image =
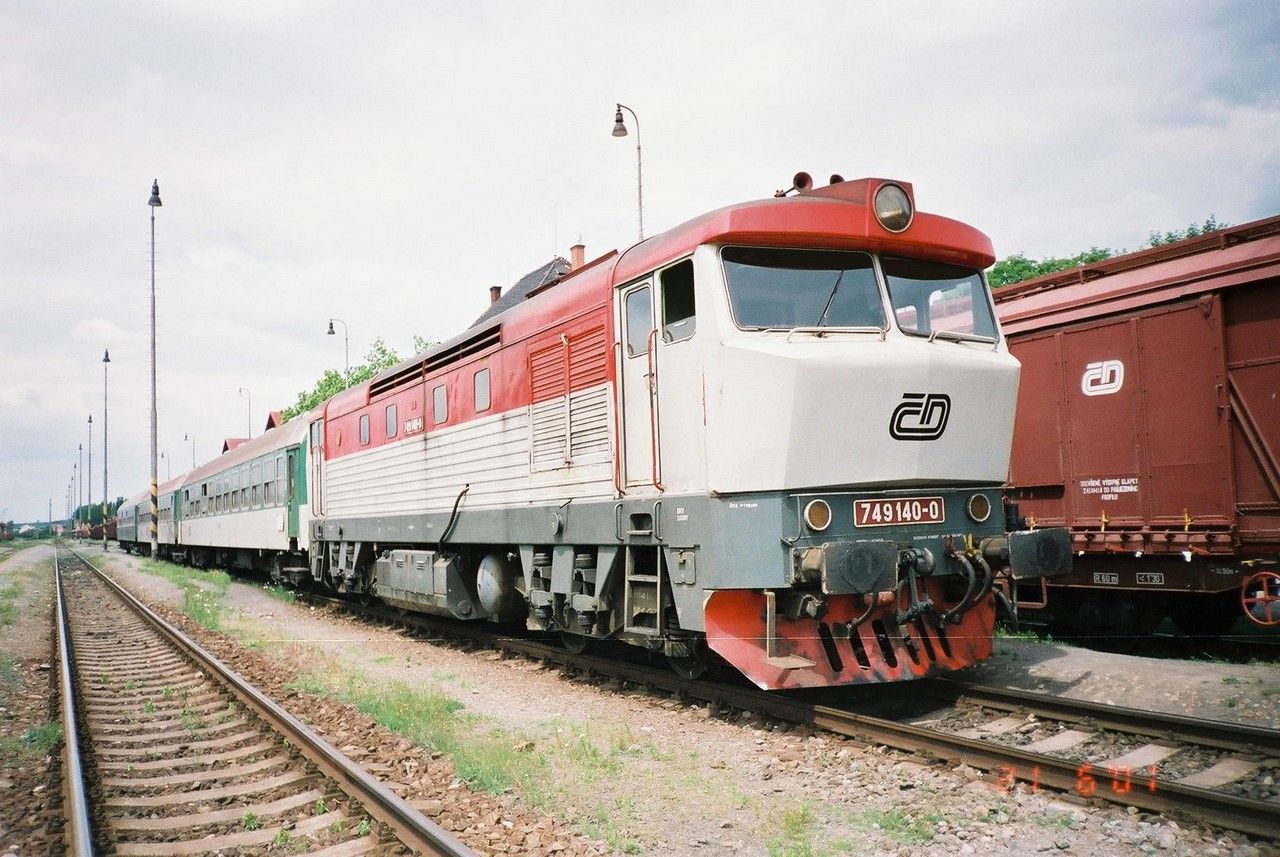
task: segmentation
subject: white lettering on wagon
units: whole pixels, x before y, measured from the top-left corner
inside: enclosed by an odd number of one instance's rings
[[[1104,501],[1113,501],[1119,499],[1121,494],[1138,493],[1139,489],[1139,477],[1106,477],[1083,479],[1079,481],[1081,493],[1085,495],[1100,495],[1100,499]]]
[[[759,502],[736,502],[732,501],[728,504],[730,509],[754,509],[759,507]]]

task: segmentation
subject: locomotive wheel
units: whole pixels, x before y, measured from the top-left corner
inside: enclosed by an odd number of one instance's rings
[[[567,631],[562,631],[560,635],[562,644],[566,650],[572,654],[579,655],[586,651],[591,640],[589,637]]]
[[[693,650],[692,654],[684,657],[667,656],[668,663],[673,672],[683,679],[692,681],[702,678],[709,670],[712,664],[712,657],[710,651],[701,640],[696,638],[689,643]]]

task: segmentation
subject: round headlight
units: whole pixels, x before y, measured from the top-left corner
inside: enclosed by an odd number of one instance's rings
[[[991,513],[991,503],[987,496],[983,494],[975,494],[968,499],[967,510],[970,517],[976,522],[981,523],[986,521],[989,517]]]
[[[816,499],[809,502],[804,509],[803,515],[805,523],[812,531],[824,531],[830,525],[832,518],[830,506],[824,500]]]
[[[895,184],[884,184],[877,190],[874,199],[874,206],[877,219],[884,228],[892,232],[902,232],[911,224],[913,213],[910,200],[904,189]]]

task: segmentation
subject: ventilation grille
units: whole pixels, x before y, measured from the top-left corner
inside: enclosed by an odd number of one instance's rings
[[[408,364],[392,374],[376,380],[370,387],[370,399],[416,381],[428,374],[457,362],[467,357],[499,344],[501,340],[501,325],[496,325],[447,347],[431,351],[421,360]]]

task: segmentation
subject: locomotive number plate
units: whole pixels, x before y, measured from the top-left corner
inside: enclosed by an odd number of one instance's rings
[[[945,519],[945,509],[942,497],[916,497],[914,498],[893,498],[873,500],[856,500],[854,506],[855,527],[892,526],[906,524],[943,523]]]

